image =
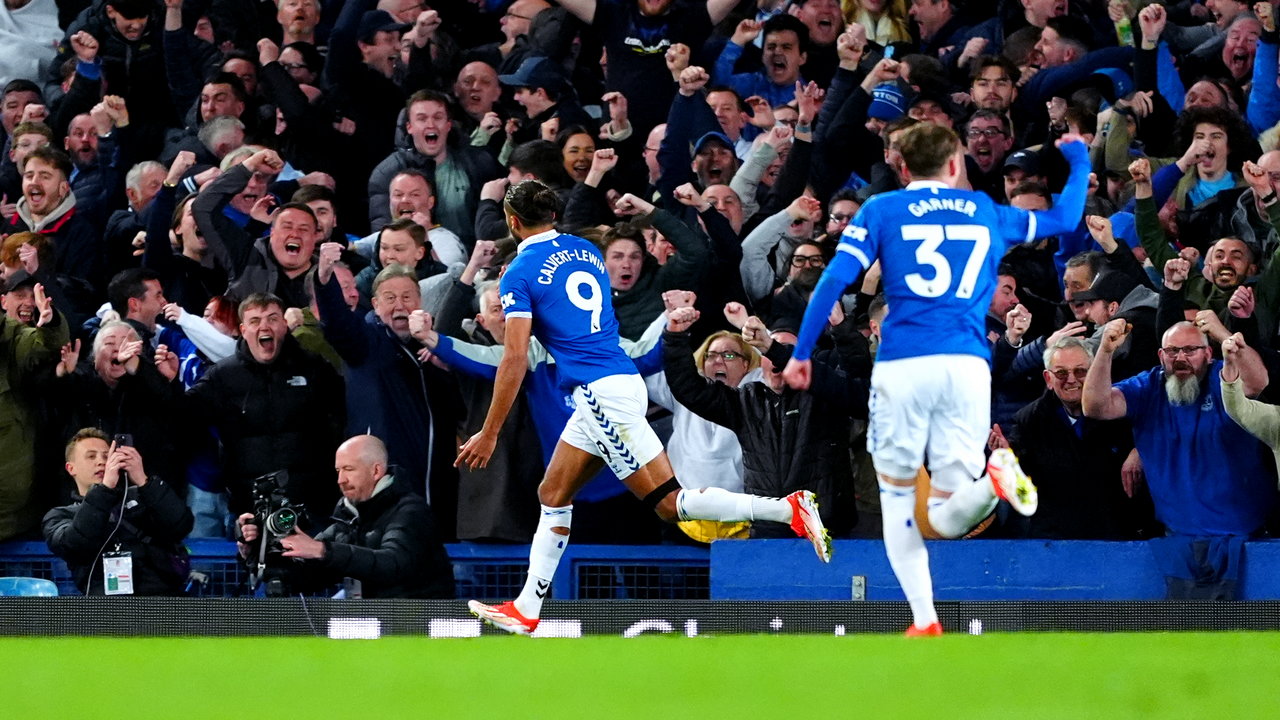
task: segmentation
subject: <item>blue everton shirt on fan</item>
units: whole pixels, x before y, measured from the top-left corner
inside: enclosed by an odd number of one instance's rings
[[[500,298],[507,319],[525,317],[533,318],[532,332],[556,360],[565,386],[582,385],[607,376],[637,374],[634,363],[619,346],[619,327],[612,307],[609,277],[598,249],[586,239],[552,230],[526,238],[519,246],[518,254],[500,280]]]
[[[1266,447],[1226,415],[1222,401],[1220,375],[1223,363],[1216,360],[1210,367],[1203,384],[1208,386],[1193,405],[1175,406],[1168,401],[1164,388],[1165,372],[1160,366],[1115,384],[1124,395],[1136,445],[1141,457],[1157,516],[1170,533],[1197,536],[1248,535],[1260,529],[1272,507],[1277,477],[1265,457]]]

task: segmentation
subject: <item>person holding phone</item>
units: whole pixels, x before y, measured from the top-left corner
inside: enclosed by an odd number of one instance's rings
[[[86,595],[179,595],[186,583],[189,565],[182,541],[193,527],[193,516],[179,495],[158,476],[148,474],[130,435],[118,433],[110,443],[106,434],[95,428],[83,428],[72,437],[65,450],[65,469],[77,486],[76,502],[50,510],[43,519],[43,535],[51,551],[66,561],[78,589]]]

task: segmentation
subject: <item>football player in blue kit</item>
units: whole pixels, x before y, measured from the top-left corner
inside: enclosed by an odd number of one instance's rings
[[[456,464],[483,468],[493,453],[497,436],[526,375],[530,337],[535,335],[553,357],[566,384],[573,389],[575,409],[560,438],[538,490],[542,510],[530,550],[529,575],[517,599],[494,606],[470,600],[470,612],[491,625],[516,634],[530,634],[536,629],[543,600],[569,537],[574,494],[606,463],[632,492],[666,521],[703,520],[738,522],[758,519],[790,524],[797,535],[808,539],[823,562],[830,561],[830,539],[820,518],[813,493],[801,490],[784,498],[764,498],[713,488],[682,490],[659,440],[646,421],[647,390],[632,361],[620,347],[619,332],[611,301],[609,278],[599,249],[585,239],[554,230],[560,210],[556,193],[537,181],[524,181],[510,188],[503,204],[511,234],[520,241],[517,255],[501,278],[499,292],[505,315],[504,353],[498,368],[490,407],[482,429],[461,446]]]
[[[1038,492],[1009,450],[997,450],[986,464],[988,478],[976,479],[982,470],[990,421],[990,352],[983,321],[994,292],[999,262],[1011,245],[1075,230],[1082,217],[1089,179],[1088,147],[1077,136],[1065,136],[1056,143],[1070,164],[1070,175],[1060,199],[1050,211],[1026,211],[993,203],[984,193],[961,189],[965,159],[959,139],[951,130],[927,122],[908,128],[898,142],[911,183],[903,190],[873,196],[845,229],[833,260],[817,285],[805,313],[794,354],[783,375],[792,388],[805,389],[810,381],[810,354],[831,309],[849,284],[878,259],[888,311],[872,376],[868,444],[880,485],[886,553],[912,610],[913,622],[907,635],[939,635],[942,630],[934,608],[927,552],[914,515],[916,474],[927,458],[932,488],[927,504],[929,524],[944,538],[962,537],[1003,499],[1024,516],[1035,512]]]

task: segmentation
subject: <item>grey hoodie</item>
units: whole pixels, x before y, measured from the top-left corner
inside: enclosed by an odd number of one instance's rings
[[[46,216],[38,223],[33,220],[28,202],[25,195],[16,202],[16,211],[18,216],[27,226],[31,232],[40,232],[50,225],[54,224],[76,206],[76,197],[73,191],[69,190],[67,196],[54,209],[50,214]]]

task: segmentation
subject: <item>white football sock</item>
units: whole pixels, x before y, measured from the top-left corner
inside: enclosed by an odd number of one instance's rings
[[[569,535],[554,532],[552,528],[571,528],[572,505],[556,508],[543,505],[538,525],[531,544],[528,576],[521,592],[514,602],[516,609],[525,617],[530,619],[539,618],[543,600],[549,592],[550,585],[561,557],[569,540]]]
[[[948,538],[962,537],[994,510],[998,502],[991,479],[984,475],[981,479],[967,483],[949,497],[936,503],[934,498],[930,498],[928,514],[930,524],[939,535]]]
[[[890,563],[911,607],[915,626],[923,629],[938,620],[933,603],[932,586],[927,553],[919,528],[914,520],[915,487],[899,487],[880,480],[879,485],[885,547]]]
[[[677,496],[677,509],[680,520],[707,520],[723,522],[737,522],[758,520],[791,523],[793,511],[789,502],[780,498],[769,498],[732,492],[719,488],[710,487],[696,490],[682,489]]]

